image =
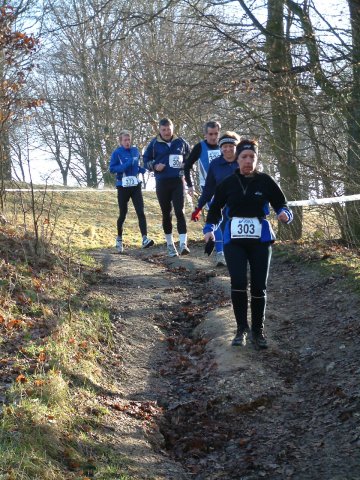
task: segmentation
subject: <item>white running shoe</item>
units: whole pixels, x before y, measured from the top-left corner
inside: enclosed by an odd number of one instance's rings
[[[180,244],[180,255],[186,255],[190,254],[190,251],[187,245],[185,244]]]
[[[224,254],[224,252],[216,252],[215,261],[216,266],[226,266],[226,262]]]
[[[178,256],[178,253],[176,248],[174,244],[169,244],[168,246],[167,244],[167,248],[168,256],[170,257],[174,257]]]
[[[118,253],[123,253],[124,248],[123,247],[123,243],[121,238],[117,237],[116,239],[116,243],[115,247]]]
[[[154,245],[154,241],[153,240],[148,238],[149,237],[145,237],[142,242],[142,248],[148,248]]]

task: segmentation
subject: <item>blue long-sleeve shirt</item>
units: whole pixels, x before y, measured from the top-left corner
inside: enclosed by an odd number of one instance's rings
[[[209,168],[202,193],[198,201],[198,207],[203,208],[207,202],[211,200],[215,192],[216,186],[235,171],[238,167],[238,164],[236,160],[230,162],[226,161],[222,155],[221,155],[211,161]]]
[[[146,170],[140,166],[140,153],[138,149],[133,146],[128,149],[122,146],[121,146],[116,149],[113,152],[110,159],[109,170],[111,173],[116,174],[116,186],[123,186],[123,181],[125,177],[134,177],[138,178],[138,173],[145,173]]]

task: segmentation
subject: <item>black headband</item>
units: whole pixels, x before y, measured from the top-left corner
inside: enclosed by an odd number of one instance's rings
[[[256,144],[250,143],[243,143],[239,145],[238,144],[236,151],[237,155],[239,155],[242,151],[247,150],[251,150],[258,154],[258,148]]]
[[[220,148],[223,144],[235,144],[235,145],[239,142],[235,139],[230,137],[225,137],[219,140],[219,144]]]

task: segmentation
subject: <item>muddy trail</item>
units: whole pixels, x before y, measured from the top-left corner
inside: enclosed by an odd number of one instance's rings
[[[172,259],[166,257],[163,247],[155,247],[150,250],[128,250],[121,256],[105,250],[94,255],[105,266],[99,282],[93,287],[108,297],[113,319],[115,346],[113,356],[104,367],[117,391],[99,393],[99,401],[111,409],[107,427],[112,450],[131,459],[125,468],[131,479],[237,479],[360,480],[360,346],[359,297],[347,291],[344,277],[324,277],[286,256],[274,255],[270,272],[266,329],[270,347],[264,351],[255,351],[250,343],[245,347],[232,347],[230,343],[236,328],[230,303],[229,279],[226,268],[215,268],[209,259],[203,255],[203,245],[193,244],[190,256]]]

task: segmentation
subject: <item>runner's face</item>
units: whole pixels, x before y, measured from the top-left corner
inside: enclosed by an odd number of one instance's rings
[[[221,151],[225,160],[229,162],[234,161],[235,159],[236,151],[236,147],[234,144],[226,143],[221,146]]]
[[[205,138],[208,144],[211,145],[217,145],[219,138],[219,128],[217,127],[213,127],[215,128],[208,128],[206,134],[205,133]]]
[[[245,175],[249,175],[253,173],[255,169],[257,162],[257,154],[252,150],[243,150],[239,155],[237,160],[239,165],[240,171],[241,174]]]
[[[124,148],[129,149],[131,145],[131,137],[128,135],[123,135],[121,139],[121,144]]]
[[[161,125],[159,128],[159,132],[161,137],[166,141],[170,141],[172,139],[173,135],[173,125]]]

